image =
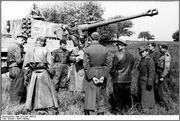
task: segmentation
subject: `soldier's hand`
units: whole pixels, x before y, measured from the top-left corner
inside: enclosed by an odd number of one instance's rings
[[[160,78],[160,82],[163,82],[164,80],[164,78]]]
[[[149,91],[151,91],[152,87],[152,85],[146,85],[146,89]]]
[[[96,84],[100,81],[95,77],[93,77],[93,81],[95,85]]]
[[[99,81],[101,83],[105,82],[104,81],[104,77],[102,76]]]

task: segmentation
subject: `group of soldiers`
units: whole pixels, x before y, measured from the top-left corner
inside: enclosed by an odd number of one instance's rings
[[[42,36],[36,38],[35,46],[27,50],[23,57],[23,46],[27,41],[27,37],[22,35],[18,36],[15,43],[10,47],[8,49],[7,63],[9,68],[9,77],[12,79],[10,89],[10,99],[11,103],[16,104],[21,103],[25,101],[26,111],[30,112],[33,110],[38,111],[40,115],[44,113],[51,114],[58,114],[58,101],[57,94],[60,88],[65,88],[69,87],[69,91],[78,91],[85,92],[84,113],[86,115],[96,114],[99,115],[103,115],[107,109],[107,92],[108,76],[111,76],[111,80],[113,84],[113,102],[111,105],[113,113],[117,113],[132,107],[131,89],[132,77],[132,71],[134,67],[135,58],[127,49],[128,43],[121,41],[117,41],[115,45],[119,51],[113,54],[108,51],[108,49],[99,43],[100,37],[99,32],[93,32],[91,35],[91,41],[85,48],[84,44],[74,43],[76,47],[76,50],[70,51],[66,49],[67,39],[73,39],[73,37],[64,38],[59,40],[60,47],[51,52],[50,52],[46,46],[46,38]],[[139,84],[139,101],[141,109],[153,108],[156,102],[165,106],[167,111],[171,108],[169,100],[168,83],[170,79],[170,69],[171,57],[168,51],[168,45],[159,45],[160,52],[156,51],[154,43],[150,43],[148,47],[139,47],[139,53],[141,56],[141,60],[138,67],[139,73],[138,86]]]

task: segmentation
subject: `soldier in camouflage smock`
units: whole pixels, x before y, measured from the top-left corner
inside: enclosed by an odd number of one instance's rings
[[[168,87],[168,81],[169,83],[171,79],[170,77],[170,73],[171,57],[169,51],[168,53],[168,49],[167,45],[161,45],[159,46],[160,50],[160,53],[161,51],[162,55],[159,59],[158,62],[158,66],[157,70],[158,68],[159,82],[158,89],[158,93],[161,103],[161,104],[165,106],[166,110],[169,110],[171,108],[169,99],[170,99]]]

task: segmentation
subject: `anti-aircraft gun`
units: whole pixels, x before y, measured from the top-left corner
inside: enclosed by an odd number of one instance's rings
[[[76,33],[80,35],[81,34],[85,32],[87,33],[86,36],[90,36],[94,31],[97,31],[97,28],[100,27],[101,27],[111,24],[124,21],[137,18],[142,17],[149,16],[151,17],[158,14],[158,10],[156,9],[151,9],[143,13],[127,17],[123,18],[119,18],[110,20],[101,21],[96,23],[90,24],[85,24],[79,25],[75,28],[72,29],[75,31],[76,31]],[[79,39],[81,38],[79,37],[78,39],[77,35],[71,38],[73,41],[74,42]],[[70,36],[74,36],[72,35],[70,34]],[[57,36],[59,36],[58,34]]]

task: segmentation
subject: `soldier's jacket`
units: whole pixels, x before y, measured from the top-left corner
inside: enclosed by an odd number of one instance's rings
[[[123,49],[123,50],[114,55],[112,63],[112,67],[110,73],[111,74],[113,83],[128,83],[132,81],[131,71],[132,71],[134,63],[134,59],[133,55],[128,52],[127,49]]]
[[[7,63],[8,67],[17,66],[22,64],[23,62],[23,57],[24,47],[19,44],[15,42],[15,43],[12,44],[12,46],[8,47],[7,58]]]
[[[52,54],[53,58],[53,63],[56,63],[67,64],[69,59],[70,53],[68,50],[63,50],[60,48],[53,50],[51,54]]]
[[[155,65],[153,59],[148,55],[142,58],[141,59],[138,69],[139,71],[139,80],[146,82],[147,82],[148,85],[153,85],[155,76]]]
[[[94,41],[90,46],[85,49],[83,64],[88,81],[89,80],[93,78],[93,77],[100,78],[102,76],[107,77],[112,64],[110,55],[108,51],[104,46],[100,45],[98,41]]]
[[[158,68],[160,71],[160,72],[161,75],[159,76],[164,77],[165,77],[169,74],[170,70],[171,61],[171,57],[169,53],[170,52],[167,52],[159,58],[158,63]]]
[[[161,55],[160,52],[159,52],[155,50],[153,51],[149,51],[149,56],[153,59],[155,64],[155,68],[157,69],[158,63],[158,61]]]

